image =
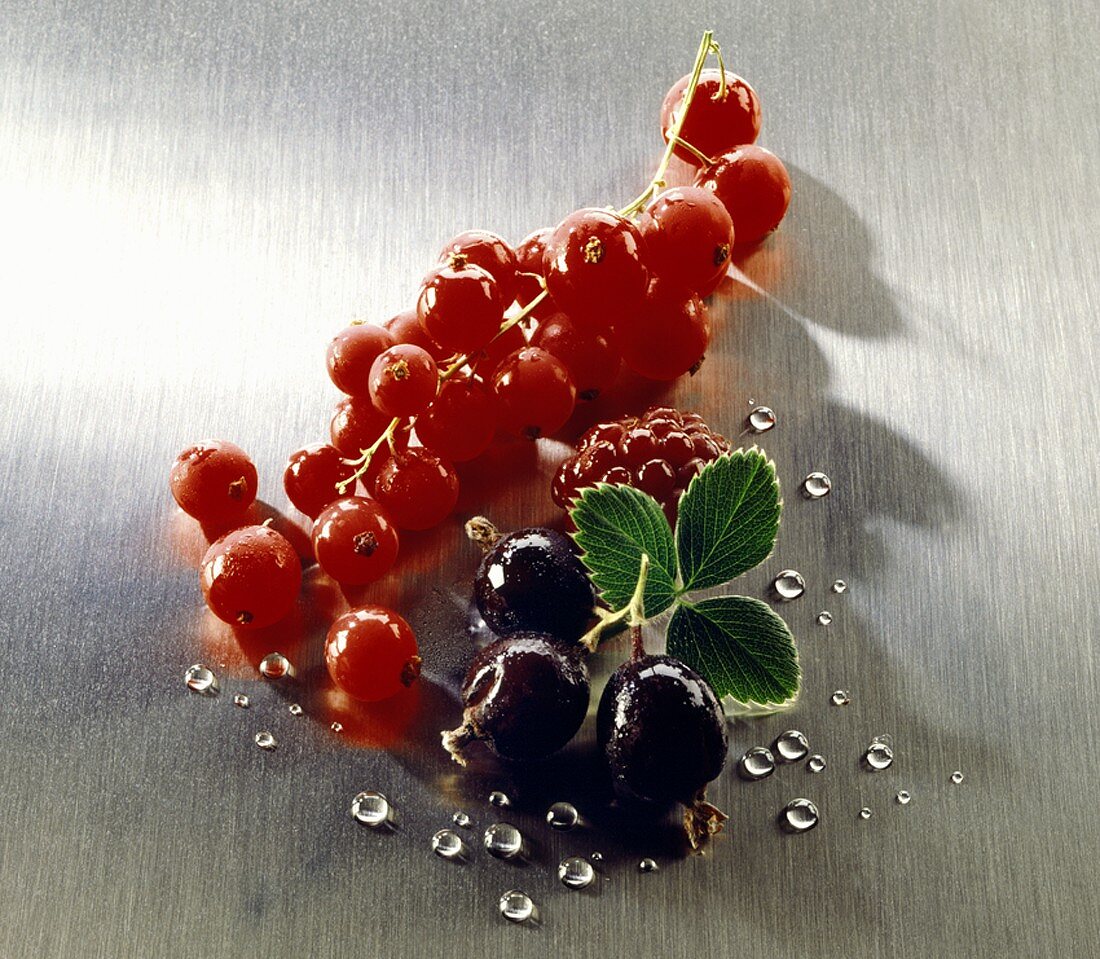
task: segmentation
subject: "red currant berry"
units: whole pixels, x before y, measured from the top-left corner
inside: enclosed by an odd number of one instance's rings
[[[514,353],[499,366],[493,380],[493,389],[500,402],[500,424],[507,430],[533,440],[555,432],[564,425],[572,413],[575,401],[575,388],[565,365],[551,354],[537,347],[528,347]]]
[[[428,335],[445,349],[455,353],[469,353],[484,347],[498,331],[503,321],[503,305],[495,280],[486,270],[472,263],[441,267],[428,274],[422,285],[417,308],[421,324]]]
[[[759,241],[777,228],[788,208],[791,196],[791,185],[788,173],[781,160],[767,149],[753,145],[746,145],[730,151],[699,172],[696,178],[696,185],[713,193],[729,212],[733,222],[737,244],[746,245]]]
[[[641,231],[645,241],[647,261],[654,275],[669,284],[691,294],[712,287],[728,270],[735,235],[732,219],[722,202],[711,192],[699,187],[690,186],[670,189],[659,194],[647,209],[641,224]]]
[[[333,446],[346,457],[356,459],[381,436],[392,418],[379,410],[367,399],[347,398],[338,403],[330,424],[330,433]]]
[[[200,571],[200,582],[206,604],[218,618],[235,626],[257,628],[270,625],[282,619],[293,608],[301,583],[301,564],[298,556],[287,539],[268,526],[247,526],[227,534],[213,543],[204,556]]]
[[[374,361],[370,375],[370,397],[376,409],[390,417],[405,417],[415,415],[426,409],[435,396],[438,384],[438,371],[436,363],[428,352],[417,346],[409,344],[399,344],[381,353]]]
[[[654,281],[644,307],[616,328],[616,338],[626,366],[639,375],[655,380],[669,381],[694,370],[702,361],[710,339],[709,317],[704,303],[695,295],[686,296],[674,288],[667,288],[659,281]]]
[[[390,698],[416,681],[421,671],[421,663],[415,634],[407,622],[397,613],[378,606],[365,606],[345,613],[334,621],[328,633],[325,645],[325,659],[328,670],[336,686],[353,698],[368,702],[375,702]]]
[[[385,328],[391,335],[395,343],[405,343],[418,346],[430,353],[437,363],[453,355],[433,340],[425,331],[421,324],[416,310],[409,310],[398,314],[385,323]]]
[[[388,572],[397,558],[399,546],[398,533],[381,507],[374,500],[364,497],[350,496],[338,499],[321,512],[313,526],[312,541],[317,562],[326,573],[338,582],[346,584],[362,584],[376,581]]]
[[[451,465],[431,450],[424,448],[410,448],[387,460],[374,482],[375,497],[398,527],[405,530],[423,530],[436,526],[452,512],[457,502],[459,489],[458,479]]]
[[[566,367],[577,391],[578,398],[592,401],[614,382],[621,366],[621,358],[605,333],[590,327],[579,327],[561,312],[540,323],[532,342],[533,345],[545,350],[560,360]]]
[[[759,134],[761,123],[761,111],[759,99],[751,86],[743,79],[726,70],[725,96],[720,96],[721,74],[714,68],[703,71],[679,135],[704,155],[713,158],[739,145],[753,143]],[[680,79],[667,93],[661,108],[661,127],[666,143],[675,124],[690,78],[689,74]],[[690,164],[700,165],[701,160],[690,151],[679,145],[675,147],[675,154]]]
[[[506,357],[528,345],[527,337],[521,325],[515,324],[496,336],[482,349],[470,355],[470,365],[476,365],[478,375],[489,380],[499,365]]]
[[[311,446],[291,454],[284,475],[284,488],[292,504],[303,513],[314,519],[330,503],[340,497],[336,484],[348,481],[355,471],[354,467],[344,459],[335,447],[325,444]]]
[[[551,228],[542,228],[531,233],[516,247],[517,267],[517,286],[516,301],[524,308],[544,290],[545,254],[546,242],[552,232]],[[537,319],[553,314],[556,309],[551,298],[547,297],[529,314]]]
[[[515,300],[517,261],[516,254],[501,237],[491,232],[479,230],[470,230],[459,234],[446,244],[440,254],[440,262],[452,267],[460,266],[469,263],[476,265],[487,271],[496,281],[501,304],[506,307]]]
[[[490,446],[496,427],[496,409],[493,400],[481,385],[465,379],[447,381],[441,387],[438,395],[426,411],[417,417],[416,432],[423,445],[455,463],[465,462],[477,457]]]
[[[220,526],[240,519],[255,499],[258,479],[256,468],[246,453],[233,443],[221,440],[210,440],[190,447],[179,454],[170,471],[170,489],[175,500],[182,510],[204,524]]]
[[[327,366],[330,377],[337,388],[348,395],[363,397],[368,396],[370,370],[375,358],[385,350],[394,345],[395,341],[391,333],[382,327],[357,322],[345,328],[330,342],[327,353]]]
[[[611,211],[599,209],[581,209],[567,216],[554,230],[546,242],[544,262],[546,284],[556,304],[572,318],[604,325],[612,318],[630,312],[640,304],[646,293],[648,272],[642,257],[642,237],[636,226],[628,220]]]

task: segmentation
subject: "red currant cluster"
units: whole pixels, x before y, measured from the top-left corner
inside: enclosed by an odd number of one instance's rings
[[[551,491],[555,504],[568,510],[580,491],[599,482],[631,485],[649,494],[661,503],[671,523],[675,523],[679,499],[691,480],[705,465],[731,449],[729,440],[712,431],[697,413],[689,413],[666,407],[653,407],[639,417],[628,416],[615,421],[598,423],[587,431],[579,441],[577,452],[562,463],[552,483]]]

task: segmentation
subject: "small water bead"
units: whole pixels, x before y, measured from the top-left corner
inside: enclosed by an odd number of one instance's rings
[[[964,779],[964,775],[961,771],[955,770],[951,775],[950,779],[953,784],[957,785],[962,783]]]
[[[741,778],[751,781],[758,781],[768,777],[775,771],[776,763],[773,753],[765,747],[755,746],[746,751],[738,762],[738,772]]]
[[[558,867],[558,878],[566,886],[572,889],[582,889],[590,885],[596,876],[595,870],[588,860],[578,856],[573,856],[562,860]]]
[[[911,794],[905,790],[901,790],[896,795],[896,800],[899,805],[907,805],[911,800]]]
[[[548,808],[545,819],[552,828],[563,831],[573,829],[578,823],[580,818],[577,809],[571,804],[567,802],[555,802]]]
[[[453,830],[445,828],[440,830],[434,834],[431,840],[431,849],[440,857],[449,860],[460,858],[464,850],[464,844],[462,838]]]
[[[798,571],[791,569],[786,569],[779,572],[772,583],[773,590],[780,600],[788,602],[801,597],[805,590],[805,581],[803,577]]]
[[[200,694],[211,695],[217,692],[218,686],[216,677],[212,670],[203,664],[199,663],[191,666],[185,672],[185,682],[189,690]]]
[[[452,822],[456,825],[462,828],[466,828],[470,827],[472,821],[470,816],[463,811],[455,811],[452,816]]]
[[[800,833],[806,832],[814,828],[819,823],[819,813],[817,807],[812,801],[802,798],[797,798],[792,800],[785,806],[780,815],[780,822],[784,829],[791,832]]]
[[[766,406],[756,406],[751,411],[746,420],[748,427],[752,432],[760,434],[771,430],[776,426],[777,420],[776,415],[772,409]]]
[[[391,805],[385,796],[379,792],[371,790],[360,791],[353,799],[351,806],[351,815],[360,823],[375,828],[386,824],[390,819],[392,812]]]
[[[833,620],[832,614],[828,610],[824,610],[817,616],[817,623],[822,626],[829,626]]]
[[[595,863],[599,863],[603,862],[604,858],[603,854],[598,851],[593,851],[590,856],[590,860]]]
[[[826,768],[826,760],[819,754],[815,754],[808,759],[808,768],[811,773],[818,773],[822,771]]]
[[[847,589],[847,583],[843,580],[838,579],[832,584],[831,589],[834,594],[843,594]]]
[[[248,696],[244,694],[236,694],[233,699],[233,704],[241,708],[250,708],[250,700]]]
[[[825,473],[819,471],[815,471],[808,474],[804,479],[801,486],[802,493],[805,498],[813,500],[823,498],[831,492],[831,481]]]
[[[872,815],[872,810],[868,807],[862,807],[859,813],[859,818],[863,820],[868,820]]]
[[[489,804],[498,807],[507,807],[511,805],[510,799],[503,791],[492,791],[489,795],[488,800]]]
[[[262,749],[270,751],[277,749],[277,742],[274,736],[269,731],[261,731],[254,735],[254,742]]]
[[[295,703],[288,707],[290,713],[295,716],[299,716],[303,715],[303,708],[299,704]]]
[[[282,653],[275,652],[265,655],[259,665],[259,672],[268,679],[281,679],[293,674],[293,668],[287,658]]]
[[[864,756],[865,764],[873,771],[882,771],[889,767],[894,759],[894,754],[890,744],[877,739],[868,746]]]
[[[809,745],[807,737],[800,731],[791,729],[781,733],[772,744],[772,750],[779,761],[789,763],[799,762],[809,754]]]
[[[343,731],[343,725],[339,721],[335,721],[330,724],[330,728],[332,732],[339,734]]]
[[[509,890],[502,895],[499,901],[499,909],[503,917],[512,923],[523,923],[529,920],[534,916],[536,911],[534,903],[527,894],[519,890]]]
[[[839,689],[834,691],[831,697],[832,704],[836,706],[846,706],[850,704],[851,700],[850,694],[847,690]]]
[[[499,858],[508,859],[516,857],[521,851],[523,847],[523,838],[518,828],[508,823],[499,822],[490,825],[485,831],[483,838],[484,846],[489,853]]]
[[[638,865],[638,871],[642,873],[651,873],[657,871],[658,865],[654,859],[647,857],[641,860]]]

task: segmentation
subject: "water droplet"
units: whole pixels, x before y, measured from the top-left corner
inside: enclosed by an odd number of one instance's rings
[[[603,854],[598,851],[593,851],[590,856],[591,861],[597,863],[603,862],[604,858]]]
[[[833,620],[832,614],[826,610],[822,610],[817,617],[817,623],[822,626],[829,626]]]
[[[964,779],[964,775],[961,771],[955,770],[951,775],[950,779],[953,784],[957,785],[962,783]]]
[[[190,690],[199,694],[212,695],[217,692],[218,686],[215,674],[206,666],[200,663],[190,666],[185,673],[185,683]]]
[[[255,734],[254,739],[256,745],[265,750],[273,750],[277,748],[277,742],[274,736],[269,731],[262,731]]]
[[[896,795],[896,801],[902,805],[907,805],[911,800],[911,794],[905,790],[901,790]]]
[[[351,809],[352,816],[360,823],[375,828],[388,824],[392,814],[392,808],[386,797],[379,792],[371,790],[358,792],[352,800]]]
[[[244,694],[236,694],[233,699],[233,704],[241,708],[250,708],[250,700],[248,696]]]
[[[809,754],[809,744],[806,736],[799,731],[794,729],[782,732],[772,744],[772,751],[780,762],[792,763],[800,761]]]
[[[864,756],[865,764],[873,771],[880,771],[889,767],[895,758],[891,745],[877,738],[868,746]]]
[[[872,817],[872,810],[868,807],[862,807],[859,813],[859,819],[866,820]]]
[[[299,716],[303,715],[303,709],[299,704],[295,703],[288,707],[290,713],[295,716]]]
[[[279,679],[293,675],[293,668],[287,658],[282,653],[275,652],[265,655],[259,665],[259,672],[268,679]]]
[[[507,807],[511,805],[511,800],[503,791],[493,791],[489,794],[488,801],[491,805],[499,807]]]
[[[798,571],[791,569],[785,569],[778,573],[772,583],[772,589],[781,601],[791,601],[802,596],[805,590],[805,582],[803,577]]]
[[[651,873],[657,871],[658,866],[654,859],[647,857],[641,860],[638,865],[638,871],[644,873]]]
[[[780,815],[780,823],[786,831],[802,833],[812,829],[819,823],[819,813],[817,807],[812,801],[802,798],[797,798],[792,800],[785,806]]]
[[[836,706],[846,706],[851,702],[851,698],[849,692],[843,689],[839,689],[834,691],[831,697],[831,702]]]
[[[750,430],[755,433],[765,433],[775,427],[777,420],[776,415],[771,408],[764,406],[756,406],[751,411],[747,418],[746,422]]]
[[[462,828],[466,828],[470,827],[472,821],[470,816],[463,811],[455,811],[452,816],[452,822],[456,825]]]
[[[562,860],[558,867],[558,877],[563,884],[572,889],[582,889],[590,885],[594,879],[596,874],[594,868],[584,857],[573,856]]]
[[[826,760],[819,754],[815,754],[808,759],[808,768],[811,773],[818,773],[822,771],[826,768]]]
[[[521,851],[523,847],[523,838],[518,828],[508,823],[499,822],[490,825],[485,831],[483,839],[484,845],[487,851],[498,858],[509,859],[516,857]]]
[[[769,776],[774,772],[776,763],[773,753],[765,747],[755,746],[746,751],[738,762],[738,772],[741,778],[751,781],[761,780]]]
[[[578,824],[580,818],[577,809],[571,804],[567,802],[555,802],[548,809],[546,815],[546,821],[553,828],[559,830],[570,830]]]
[[[747,404],[751,407],[756,405],[756,401],[754,397],[749,397],[747,401]]]
[[[509,921],[515,923],[522,923],[532,919],[536,912],[535,904],[527,894],[519,890],[509,890],[502,895],[499,901],[499,908],[502,915]]]
[[[802,482],[801,490],[804,497],[813,500],[823,498],[831,492],[831,482],[828,476],[823,472],[815,471],[808,474]]]
[[[461,858],[464,851],[464,843],[459,834],[452,830],[446,828],[440,830],[434,834],[431,840],[431,849],[440,857],[450,860]]]
[[[847,583],[843,580],[838,579],[832,584],[831,589],[833,593],[842,594],[846,592],[847,588]]]
[[[343,730],[343,725],[339,721],[335,721],[330,724],[331,731],[337,734],[341,733]]]

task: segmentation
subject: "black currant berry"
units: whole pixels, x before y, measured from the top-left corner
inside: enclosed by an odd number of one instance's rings
[[[580,647],[566,644],[549,635],[525,632],[500,638],[479,652],[469,668],[462,689],[463,723],[459,728],[442,734],[445,749],[463,766],[466,762],[461,750],[472,740],[481,739],[498,755],[509,760],[539,760],[559,750],[574,736],[585,718],[589,701],[589,679]]]
[[[695,848],[720,829],[726,816],[704,800],[705,786],[723,770],[728,746],[725,718],[717,697],[704,679],[679,660],[663,655],[643,655],[624,664],[612,675],[602,695],[597,714],[597,738],[608,761],[615,790],[623,798],[663,804],[678,802],[687,807],[683,821],[691,844]]]
[[[569,540],[562,534],[546,528],[526,528],[499,537],[485,519],[477,518],[468,524],[468,535],[491,545],[482,560],[474,580],[475,602],[488,627],[499,636],[522,631],[547,633],[565,641],[573,642],[583,634],[593,614],[594,596],[590,581]]]

